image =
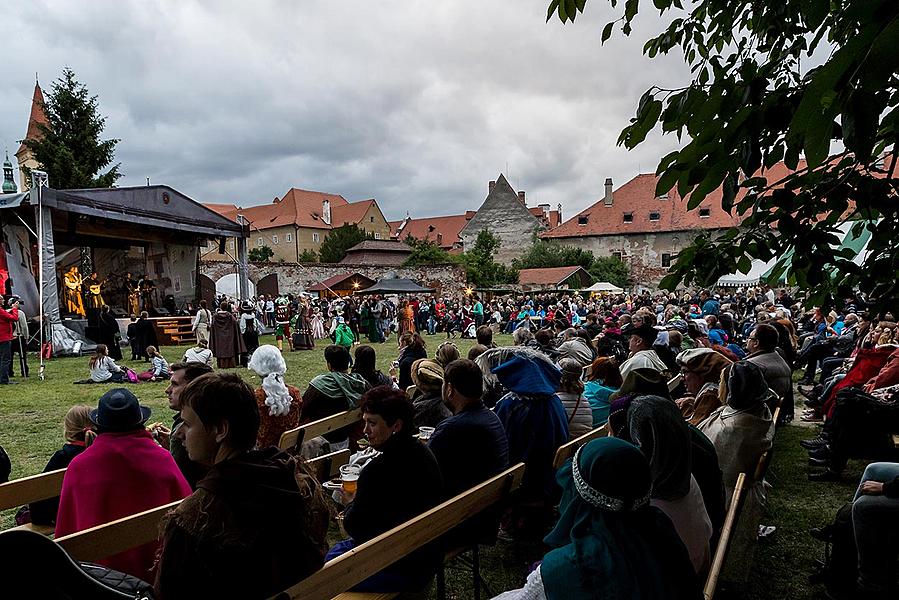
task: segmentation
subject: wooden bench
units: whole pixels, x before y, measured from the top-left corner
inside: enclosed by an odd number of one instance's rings
[[[553,461],[553,469],[558,470],[569,458],[573,457],[578,449],[592,440],[608,436],[608,426],[605,424],[564,444],[558,448]]]
[[[55,539],[73,558],[80,561],[96,561],[129,549],[158,539],[161,521],[166,514],[177,507],[181,500],[173,502]],[[344,450],[310,460],[308,463],[313,471],[319,470],[329,473],[329,477],[333,476],[333,470],[338,469],[343,459],[349,460],[349,450]]]
[[[66,469],[60,469],[52,471],[18,479],[0,484],[0,510],[15,508],[38,501],[53,498],[60,495]],[[55,528],[51,525],[38,525],[29,523],[10,529],[25,529],[46,535],[51,535]]]
[[[718,580],[725,562],[733,534],[742,506],[742,502],[747,482],[745,473],[739,473],[734,491],[722,528],[721,534],[703,590],[704,600],[712,600],[718,584]]]
[[[487,481],[388,531],[327,562],[324,567],[297,584],[275,596],[276,600],[300,599],[305,600],[383,600],[396,597],[394,593],[366,594],[344,592],[412,552],[435,540],[482,510],[506,498],[508,494],[519,487],[524,473],[524,463],[519,463]]]
[[[891,437],[892,443],[894,448],[899,449],[899,434],[892,434]]]
[[[361,421],[362,417],[361,408],[355,408],[315,421],[310,422],[285,432],[280,436],[278,448],[289,451],[295,448],[298,450],[306,440],[312,439]]]

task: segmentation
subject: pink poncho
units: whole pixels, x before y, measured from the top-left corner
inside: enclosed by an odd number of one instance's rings
[[[157,445],[145,429],[123,433],[106,433],[99,435],[93,443],[70,463],[64,478],[55,532],[56,538],[182,499],[191,494],[191,489],[168,451]],[[107,567],[124,572],[150,582],[154,580],[154,561],[159,542],[155,541],[97,561]]]

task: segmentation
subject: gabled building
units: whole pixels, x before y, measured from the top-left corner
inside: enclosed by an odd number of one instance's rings
[[[390,222],[393,238],[402,241],[408,237],[412,237],[419,240],[427,240],[433,242],[442,249],[450,252],[454,251],[461,252],[462,248],[462,241],[459,234],[471,218],[475,215],[476,211],[467,211],[463,215],[456,215],[432,217],[414,219],[408,216],[401,221]]]
[[[210,208],[229,218],[236,219],[238,215],[247,221],[250,227],[249,249],[269,246],[274,253],[272,260],[276,262],[298,262],[304,251],[319,251],[322,243],[331,229],[352,223],[378,239],[390,239],[390,228],[374,198],[350,203],[342,195],[292,188],[281,198],[276,198],[269,204],[241,208],[231,204],[207,204]],[[233,240],[227,240],[223,255],[216,246],[208,248],[203,258],[209,260],[230,260],[229,253],[233,256]]]
[[[654,174],[641,174],[614,191],[611,178],[605,181],[605,196],[556,228],[539,234],[541,238],[555,240],[562,244],[590,250],[597,257],[616,256],[630,266],[632,280],[649,284],[660,282],[681,250],[688,245],[701,232],[719,233],[740,223],[740,219],[724,211],[721,206],[722,192],[720,188],[708,195],[695,210],[687,210],[687,199],[680,197],[675,190],[659,197],[655,192],[658,177]]]
[[[542,218],[538,219],[526,205],[525,191],[515,192],[502,173],[497,180],[489,183],[487,196],[474,215],[462,229],[459,235],[462,240],[463,250],[467,250],[474,246],[477,236],[482,230],[489,229],[500,241],[500,246],[496,253],[495,260],[506,265],[525,252],[533,234],[545,229]]]

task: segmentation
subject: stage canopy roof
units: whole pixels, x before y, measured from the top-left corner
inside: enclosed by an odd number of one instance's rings
[[[423,287],[409,279],[401,278],[392,278],[390,279],[382,279],[370,287],[356,292],[359,294],[401,294],[430,293],[435,290]]]
[[[173,237],[246,237],[245,228],[226,218],[168,186],[158,185],[135,187],[64,190],[42,189],[42,205],[57,214],[53,228],[61,233],[66,232],[83,243],[85,238],[96,237],[142,241],[153,237],[150,232],[164,230]],[[33,193],[0,195],[0,208],[14,208],[19,212],[37,205],[37,198]]]
[[[591,286],[581,291],[588,292],[594,292],[598,293],[602,292],[617,293],[623,293],[623,289],[612,284],[608,282],[597,282]]]

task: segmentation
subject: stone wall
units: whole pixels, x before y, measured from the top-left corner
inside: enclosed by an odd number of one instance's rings
[[[636,287],[640,285],[655,287],[668,272],[668,267],[663,265],[664,254],[670,255],[671,265],[675,262],[677,254],[692,242],[698,232],[693,231],[669,232],[622,235],[571,237],[558,239],[560,244],[589,250],[597,257],[608,257],[619,252],[622,260],[630,267],[630,276]]]
[[[250,280],[255,284],[263,277],[272,273],[277,274],[280,293],[299,292],[318,282],[337,275],[355,272],[375,280],[392,276],[410,279],[426,287],[433,288],[440,294],[459,295],[466,284],[466,275],[463,267],[452,264],[411,267],[401,267],[343,264],[315,263],[283,263],[250,263],[248,274]],[[216,281],[222,277],[235,272],[234,263],[226,261],[205,261],[201,261],[201,273]]]

